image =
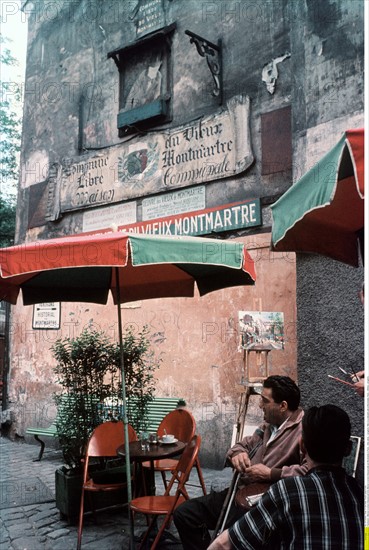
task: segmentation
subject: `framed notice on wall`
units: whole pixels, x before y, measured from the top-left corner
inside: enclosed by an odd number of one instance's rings
[[[33,313],[33,317],[32,328],[35,329],[51,330],[56,330],[60,328],[60,302],[49,302],[47,303],[40,303],[34,305]]]

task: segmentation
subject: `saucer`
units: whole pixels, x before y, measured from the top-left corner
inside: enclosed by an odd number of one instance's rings
[[[171,441],[164,441],[161,439],[159,439],[160,444],[167,445],[173,444],[178,442],[178,439],[175,438]]]

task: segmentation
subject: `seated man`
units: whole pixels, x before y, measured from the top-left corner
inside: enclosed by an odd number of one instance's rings
[[[364,528],[364,496],[355,479],[347,475],[341,466],[343,457],[349,455],[351,448],[350,433],[351,429],[348,415],[339,407],[332,405],[327,405],[320,407],[313,407],[307,411],[303,419],[302,447],[306,455],[309,467],[308,475],[280,480],[265,493],[257,505],[248,512],[229,529],[225,531],[210,545],[209,550],[219,550],[269,548],[286,548],[300,550],[322,549],[361,550],[364,546],[363,536]]]
[[[242,441],[233,446],[227,453],[227,457],[232,465],[237,471],[242,473],[240,487],[255,482],[267,482],[272,483],[287,476],[304,475],[307,471],[307,465],[300,450],[301,426],[303,411],[299,408],[300,398],[300,390],[290,377],[274,375],[267,378],[264,382],[259,404],[264,413],[264,422],[255,432],[252,436],[245,437]],[[210,541],[209,529],[215,528],[225,500],[228,490],[226,489],[219,493],[213,492],[209,495],[189,500],[180,505],[174,512],[174,521],[180,536],[184,550],[199,550],[208,548]],[[232,503],[225,527],[231,525],[244,514],[244,509]]]

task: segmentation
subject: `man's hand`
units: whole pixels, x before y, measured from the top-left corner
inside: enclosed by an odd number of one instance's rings
[[[260,463],[249,467],[245,469],[244,472],[248,477],[248,481],[252,482],[271,481],[271,468],[270,468]]]
[[[356,372],[356,374],[351,375],[352,380],[354,383],[354,388],[357,394],[361,396],[362,397],[364,397],[365,389],[365,371],[363,370],[361,371]]]
[[[364,397],[365,389],[365,379],[363,378],[362,377],[359,381],[354,384],[354,388],[356,392],[359,396]]]
[[[228,535],[228,530],[225,530],[212,542],[208,548],[208,550],[231,550],[232,546]]]
[[[248,455],[247,452],[242,452],[231,458],[232,466],[239,472],[244,473],[251,465],[251,463]]]

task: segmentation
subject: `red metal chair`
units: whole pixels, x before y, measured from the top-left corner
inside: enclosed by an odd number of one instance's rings
[[[158,437],[162,437],[165,433],[174,435],[179,440],[183,442],[189,442],[195,434],[196,428],[196,422],[192,414],[187,409],[177,409],[167,414],[161,422],[158,428]],[[154,471],[160,471],[163,481],[165,489],[167,488],[166,472],[173,472],[178,464],[178,459],[164,459],[154,461]],[[194,463],[199,479],[200,485],[203,491],[204,495],[206,495],[206,488],[198,456]],[[150,462],[145,462],[141,465],[145,468],[150,468]]]
[[[93,495],[93,493],[115,491],[120,490],[126,487],[126,482],[96,483],[90,476],[88,470],[90,458],[95,457],[102,458],[113,457],[117,457],[116,451],[118,447],[124,444],[124,426],[122,421],[117,422],[109,421],[100,425],[93,431],[88,444],[84,464],[84,470],[79,519],[78,533],[77,550],[80,550],[82,537],[84,510],[84,504],[85,492],[87,491],[89,495]],[[128,425],[128,433],[129,441],[133,441],[137,440],[137,435],[132,426]],[[92,507],[95,516],[95,511],[93,507],[93,499],[91,499]]]
[[[201,436],[195,435],[188,444],[185,449],[178,462],[164,495],[156,496],[146,496],[133,499],[129,505],[133,513],[141,513],[147,516],[152,516],[147,530],[141,542],[140,549],[144,548],[148,537],[159,516],[164,516],[164,520],[149,550],[155,550],[165,529],[171,521],[174,510],[180,504],[189,498],[185,486],[197,457],[201,443]],[[169,494],[175,482],[177,483],[177,488],[174,495]]]

